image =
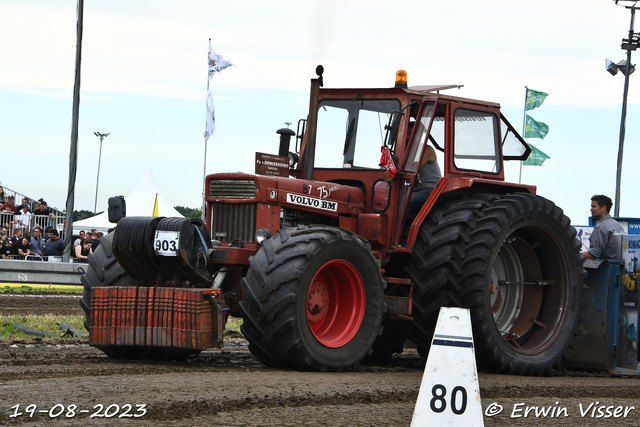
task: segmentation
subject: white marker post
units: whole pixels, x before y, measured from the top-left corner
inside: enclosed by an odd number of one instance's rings
[[[483,418],[469,309],[441,307],[434,336],[432,341],[411,424],[412,427],[429,426],[459,426],[470,427],[483,426]]]

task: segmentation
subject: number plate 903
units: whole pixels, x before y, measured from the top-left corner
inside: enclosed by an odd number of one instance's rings
[[[179,241],[179,232],[175,231],[165,231],[157,230],[155,235],[154,242],[154,249],[157,255],[162,256],[177,256],[178,247]]]

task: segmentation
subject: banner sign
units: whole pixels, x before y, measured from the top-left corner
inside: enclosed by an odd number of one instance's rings
[[[289,157],[256,152],[255,174],[259,175],[263,175],[287,177],[289,176]]]

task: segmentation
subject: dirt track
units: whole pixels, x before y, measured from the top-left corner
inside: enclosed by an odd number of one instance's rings
[[[66,294],[55,295],[43,293],[34,292],[30,294],[27,293],[15,295],[8,293],[0,293],[0,315],[21,315],[30,314],[41,315],[45,314],[64,315],[84,315],[78,302],[79,296]]]
[[[230,425],[235,426],[255,425],[276,426],[318,425],[391,426],[410,424],[425,363],[410,349],[387,366],[363,365],[357,372],[337,373],[304,373],[267,368],[248,353],[246,340],[230,334],[222,350],[211,350],[185,362],[167,362],[111,360],[82,340],[32,340],[0,343],[0,425],[21,426],[79,425],[196,426]],[[486,426],[528,426],[547,425],[580,426],[601,425],[605,426],[640,425],[640,379],[599,376],[574,375],[536,378],[479,374],[483,408],[500,405],[504,410],[494,417],[484,416]],[[80,313],[76,298],[4,297],[0,298],[0,314],[34,312]],[[597,400],[597,406],[618,406],[627,407],[627,417],[592,418],[590,410],[584,417],[579,413]],[[146,404],[146,413],[138,418],[118,419],[127,410],[126,404],[132,405],[129,415],[138,415],[136,404]],[[535,410],[524,417],[526,407],[557,408],[546,417],[535,417]],[[113,417],[89,417],[101,407],[95,405],[103,405]],[[36,411],[47,410],[30,418],[24,409],[30,404],[38,405]],[[10,418],[18,404],[23,415]],[[77,405],[72,417],[66,417],[70,405]],[[61,408],[65,411],[56,418],[52,418]],[[566,406],[566,417],[559,410]],[[552,413],[560,413],[560,417],[550,417]]]

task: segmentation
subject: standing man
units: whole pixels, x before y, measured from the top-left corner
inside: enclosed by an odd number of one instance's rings
[[[42,236],[41,228],[37,227],[33,231],[33,235],[30,240],[30,244],[29,248],[31,252],[38,255],[42,255],[42,250],[44,246],[44,240]]]
[[[44,256],[63,256],[64,242],[59,236],[58,231],[54,228],[48,232],[49,238],[46,243],[43,249],[42,254]]]
[[[612,200],[608,197],[604,195],[594,195],[591,199],[591,212],[593,217],[597,218],[596,224],[590,238],[590,250],[581,253],[586,257],[590,259],[621,259],[622,255],[622,237],[625,233],[624,229],[617,221],[613,219],[609,213],[612,206]]]
[[[29,210],[29,204],[23,204],[19,213],[15,214],[14,219],[15,217],[15,224],[16,228],[19,228],[28,231],[31,223],[31,218],[32,214]]]
[[[55,221],[55,215],[52,210],[48,208],[47,202],[43,200],[40,204],[40,208],[36,210],[32,213],[37,216],[36,221],[37,225],[41,227],[46,229],[47,227],[51,225],[51,220]]]

